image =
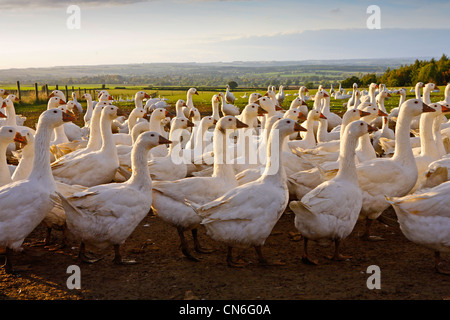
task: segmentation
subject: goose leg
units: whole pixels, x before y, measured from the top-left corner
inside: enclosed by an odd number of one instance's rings
[[[347,260],[345,259],[350,259],[353,257],[351,256],[345,256],[341,254],[340,254],[339,250],[341,241],[339,240],[341,239],[337,239],[333,242],[335,242],[335,251],[333,256],[329,256],[328,258],[332,260],[338,261]]]
[[[191,230],[194,242],[194,248],[196,252],[207,254],[214,252],[214,250],[210,248],[208,248],[202,247],[198,239],[198,231],[196,228]]]
[[[12,254],[12,250],[7,247],[6,248],[5,259],[5,263],[2,267],[4,266],[6,274],[15,274],[15,272],[12,265],[11,258]]]
[[[303,253],[302,258],[302,262],[306,264],[313,265],[318,265],[318,261],[316,260],[314,260],[309,257],[307,248],[308,242],[308,238],[304,237]]]
[[[241,260],[235,261],[232,256],[232,249],[234,249],[230,246],[228,247],[227,258],[227,265],[230,267],[241,268],[248,264]]]
[[[49,245],[51,241],[51,236],[52,228],[50,227],[48,227],[46,231],[46,235],[44,239],[44,240],[34,242],[29,245],[32,247],[44,247]]]
[[[135,260],[124,260],[121,255],[120,250],[120,245],[114,245],[115,256],[113,261],[115,264],[122,265],[130,265],[137,264],[137,261]]]
[[[435,268],[436,272],[441,274],[450,275],[450,271],[446,270],[443,270],[441,266],[441,260],[440,253],[439,251],[435,251]]]
[[[369,233],[371,233],[370,229],[373,222],[373,220],[368,218],[366,218],[366,222],[365,233],[361,236],[362,240],[369,241],[382,241],[385,240],[381,237],[377,236],[373,236]]]
[[[284,265],[286,264],[280,261],[274,261],[270,262],[263,256],[261,246],[254,246],[255,250],[258,256],[259,262],[260,264],[268,266],[279,266]]]
[[[181,242],[181,249],[183,254],[190,260],[198,262],[199,260],[199,259],[193,256],[190,251],[186,240],[184,236],[184,232],[182,228],[181,227],[177,227],[177,229]]]
[[[80,261],[87,263],[92,264],[97,262],[104,258],[103,257],[95,259],[90,257],[86,254],[85,243],[83,242],[81,242],[80,247],[78,258],[82,260]]]

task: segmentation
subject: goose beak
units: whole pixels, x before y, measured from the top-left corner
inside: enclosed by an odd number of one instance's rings
[[[194,116],[194,112],[192,111],[191,110],[189,114],[189,118],[195,117]]]
[[[54,97],[54,93],[53,92],[47,97],[50,98]]]
[[[360,117],[363,117],[371,115],[371,113],[360,110],[359,109]]]
[[[236,120],[236,128],[247,128],[248,126],[248,125],[244,123],[237,119]]]
[[[215,118],[213,121],[213,125],[217,124],[217,120]]]
[[[26,137],[22,136],[19,132],[16,132],[14,139],[14,141],[19,143],[23,145],[26,145],[27,144],[27,140]]]
[[[159,139],[158,143],[161,144],[169,144],[173,142],[169,140],[160,135],[159,138]]]
[[[109,95],[108,100],[113,100],[113,98],[114,97],[110,96]]]
[[[4,102],[2,103],[1,108],[5,108],[6,106],[6,102],[2,101]]]
[[[391,97],[390,93],[387,93],[387,97]]]
[[[9,95],[9,93],[10,92],[6,91],[5,90],[4,95]]]
[[[442,105],[442,112],[446,112],[450,111],[450,108],[446,107],[447,106]]]
[[[378,116],[382,116],[387,117],[388,115],[388,114],[384,112],[380,109],[378,111]]]
[[[322,114],[324,113],[320,113],[320,114],[319,118],[326,119],[327,119],[325,115]]]
[[[258,107],[258,116],[264,116],[262,115],[269,113],[261,107]]]
[[[373,132],[378,131],[378,128],[374,127],[375,126],[368,125],[368,131],[369,133]]]
[[[307,131],[307,129],[303,127],[299,124],[296,121],[294,124],[294,131],[297,132],[303,131]]]
[[[63,115],[63,121],[66,122],[76,121],[76,118],[68,113],[64,112],[62,113]]]
[[[298,116],[298,119],[301,120],[306,120],[307,118],[304,114],[300,112]]]
[[[187,127],[195,127],[195,124],[192,122],[188,120],[187,121]]]
[[[330,96],[326,93],[325,92],[323,96],[325,97],[329,97]]]
[[[435,109],[431,108],[431,107],[424,103],[423,102],[423,107],[422,111],[425,112],[435,112]]]
[[[62,99],[59,100],[59,105],[64,105],[67,103]]]
[[[307,106],[307,103],[306,102],[302,100],[301,106],[302,105]]]
[[[196,90],[194,94],[199,95],[199,94]]]
[[[146,92],[144,95],[144,98],[149,99],[150,99],[150,97]]]
[[[7,118],[7,116],[1,112],[0,113],[0,118]]]
[[[277,105],[276,104],[275,109],[276,111],[280,111],[284,109],[279,106]]]

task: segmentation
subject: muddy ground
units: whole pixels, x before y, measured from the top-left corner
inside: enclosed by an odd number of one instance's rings
[[[268,259],[284,261],[286,265],[266,267],[258,265],[254,249],[235,250],[251,263],[243,269],[229,268],[226,263],[226,247],[208,238],[204,229],[200,229],[199,234],[202,243],[217,250],[211,254],[197,254],[202,262],[194,262],[186,259],[179,249],[179,239],[175,228],[167,225],[157,217],[149,215],[143,220],[122,248],[123,257],[136,259],[140,264],[128,266],[118,266],[112,263],[113,249],[102,252],[91,249],[94,254],[104,254],[104,259],[94,264],[85,264],[77,261],[78,243],[73,242],[61,250],[53,251],[28,245],[32,242],[42,240],[46,229],[41,225],[26,239],[23,253],[15,254],[13,262],[20,271],[19,276],[5,274],[4,268],[0,270],[0,299],[26,299],[30,300],[53,299],[64,299],[102,300],[109,299],[132,300],[142,299],[171,300],[196,299],[217,300],[252,300],[347,299],[354,300],[377,299],[412,300],[419,299],[450,300],[450,277],[434,272],[434,256],[432,252],[407,240],[398,227],[385,225],[379,222],[373,224],[373,233],[384,237],[385,241],[369,242],[359,239],[365,227],[362,222],[358,222],[353,232],[343,245],[342,253],[353,256],[350,260],[338,262],[328,260],[325,256],[332,253],[333,248],[323,248],[311,243],[310,254],[319,260],[319,266],[304,265],[301,261],[303,239],[295,232],[293,212],[286,211],[277,224],[262,250]],[[68,290],[66,283],[69,276],[66,269],[71,265],[79,265],[81,270],[81,289]],[[381,273],[381,289],[369,290],[366,284],[370,274],[365,272],[370,265],[379,265]],[[53,231],[54,243],[61,243],[61,232]],[[450,267],[450,257],[443,255],[447,267]],[[396,216],[390,211],[391,218]]]

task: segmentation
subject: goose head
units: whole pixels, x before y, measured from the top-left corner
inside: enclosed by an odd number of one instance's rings
[[[48,99],[47,109],[51,109],[56,108],[61,105],[65,105],[66,104],[65,100],[59,97],[55,96]]]
[[[425,83],[423,90],[427,92],[431,92],[435,90],[437,91],[441,91],[440,90],[436,85],[437,84],[431,83],[427,83],[426,85]]]
[[[207,116],[202,118],[201,123],[203,127],[204,128],[208,128],[212,126],[218,122],[211,116]]]
[[[137,91],[139,92],[136,92],[135,96],[135,100],[141,100],[141,101],[145,99],[150,99],[150,94],[149,96],[146,92],[142,91]]]
[[[297,121],[302,121],[306,120],[306,116],[302,113],[300,109],[293,108],[288,110],[284,113],[283,118],[288,118]]]
[[[81,98],[87,100],[92,100],[92,98],[91,94],[87,93],[84,93]]]
[[[327,119],[320,111],[316,110],[310,110],[307,117],[307,120],[318,121],[320,118]]]
[[[103,107],[102,113],[102,117],[105,117],[110,120],[113,120],[120,116],[124,116],[125,114],[116,106],[112,105],[108,105],[108,106]]]
[[[402,96],[406,96],[406,90],[405,88],[401,88],[397,90],[397,94],[401,95]]]
[[[435,109],[431,108],[431,107],[424,103],[419,99],[409,99],[403,103],[400,109],[400,114],[405,113],[406,113],[414,117],[418,116],[424,112],[435,112]]]
[[[20,133],[22,137],[23,138],[18,140],[20,141],[14,140],[20,144],[20,148],[23,149],[24,152],[31,151],[34,155],[34,145],[35,137],[33,133],[28,130],[22,130]]]
[[[278,110],[273,100],[266,96],[264,96],[259,99],[258,100],[260,105],[265,111],[269,113],[274,112],[277,110]]]
[[[263,109],[261,108],[259,104],[255,103],[251,103],[251,104],[246,105],[243,110],[242,113],[247,115],[251,117],[261,116],[264,113],[268,113]]]
[[[356,120],[358,121],[354,121],[347,126],[346,131],[347,136],[351,136],[355,138],[355,139],[360,137],[368,133],[370,134],[371,133],[378,130],[377,128],[370,125],[366,122],[362,120]]]
[[[65,122],[75,121],[77,119],[68,113],[66,113],[59,109],[55,108],[44,111],[40,116],[38,122],[38,126],[41,125],[47,126],[53,129],[59,126],[60,126]]]
[[[199,95],[197,89],[195,88],[190,88],[187,92],[187,96],[191,96],[195,94],[195,95]]]
[[[362,110],[369,113],[369,115],[366,115],[362,116],[361,120],[368,122],[370,122],[377,118],[379,116],[387,117],[389,115],[388,114],[384,112],[372,103],[366,103],[363,108],[360,109]]]
[[[154,120],[160,121],[164,119],[168,116],[169,112],[164,108],[158,108],[154,110],[151,115],[151,119],[156,119]]]
[[[195,108],[191,108],[189,115],[189,119],[190,118],[194,121],[200,121],[201,119],[201,115],[198,109],[194,107]]]
[[[101,96],[104,95],[109,96],[109,94],[107,90],[97,90],[97,97],[99,100]]]
[[[351,109],[347,110],[343,116],[343,123],[349,123],[360,119],[361,118],[371,115],[369,112],[358,109],[354,108],[356,109]]]
[[[150,149],[159,145],[163,145],[172,143],[173,142],[160,135],[159,133],[151,131],[147,131],[140,134],[137,139],[136,142],[137,145],[143,145],[145,149],[146,150],[150,150]]]
[[[439,104],[440,104],[442,108],[441,107],[442,112],[449,112],[450,110],[450,104],[448,103],[444,103],[440,102]]]
[[[259,93],[254,92],[256,93],[251,93],[249,97],[249,103],[253,103],[255,102],[263,96]]]
[[[0,128],[0,143],[3,145],[7,145],[10,143],[17,142],[22,143],[24,140],[22,135],[17,131],[15,127],[9,126],[4,126]]]
[[[173,130],[182,129],[186,129],[190,127],[194,127],[195,125],[194,123],[185,118],[179,117],[175,117],[171,125]]]
[[[241,128],[248,128],[248,125],[242,122],[235,117],[233,116],[227,116],[220,118],[216,125],[216,129],[217,129],[224,133],[228,130],[233,130]]]
[[[20,100],[17,96],[13,94],[9,94],[7,97],[7,99],[9,99],[14,102],[20,102]]]
[[[142,108],[137,107],[139,108],[134,108],[131,112],[129,116],[129,118],[137,119],[140,118],[145,118],[147,114],[146,115],[146,111]]]
[[[112,101],[114,99],[106,90],[102,90],[98,97],[98,100],[101,101]]]
[[[0,89],[0,97],[2,97],[6,95],[6,96],[9,95],[8,91],[4,89]]]
[[[282,139],[293,133],[303,131],[307,131],[307,129],[306,129],[300,125],[294,120],[288,118],[284,118],[279,120],[274,123],[271,129],[271,133],[276,132],[275,129],[278,133],[280,138]]]
[[[53,90],[49,96],[48,98],[56,97],[60,98],[64,100],[66,100],[66,98],[64,94],[61,90]]]

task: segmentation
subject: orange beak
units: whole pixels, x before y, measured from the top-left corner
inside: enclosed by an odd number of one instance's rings
[[[48,98],[50,98],[54,97],[54,93],[52,92],[49,96]]]
[[[371,113],[360,110],[359,109],[360,117],[368,116],[372,114]]]
[[[27,144],[27,140],[26,137],[22,136],[19,132],[16,132],[16,134],[14,138],[14,141],[22,144],[25,145]]]
[[[149,99],[150,99],[150,96],[146,93],[145,92],[144,98]]]
[[[300,125],[296,122],[294,124],[294,131],[298,132],[301,131],[307,131],[307,129],[306,129]]]
[[[423,104],[423,112],[435,112],[435,109],[431,108],[431,107],[424,103]]]
[[[320,113],[320,114],[319,118],[326,119],[327,119],[325,115],[322,114],[324,113]]]
[[[368,125],[368,132],[370,133],[376,131],[378,131],[378,128],[374,127],[375,126]]]
[[[4,102],[2,103],[1,108],[5,108],[6,106],[6,102],[2,101]]]
[[[301,120],[306,120],[307,118],[304,114],[300,112],[298,116],[298,119]]]
[[[17,97],[15,97],[14,101],[17,102],[19,102],[21,100]]]
[[[382,116],[387,117],[388,115],[388,114],[384,112],[380,109],[378,111],[378,116]]]
[[[65,122],[76,121],[76,118],[72,115],[68,113],[64,112],[63,113],[63,121]]]
[[[59,105],[64,105],[67,103],[62,99],[59,100]]]
[[[114,97],[110,96],[109,95],[108,100],[113,100],[113,98]]]
[[[1,112],[0,113],[0,118],[7,118],[7,116]]]
[[[173,142],[169,140],[160,135],[159,138],[159,144],[169,144]]]
[[[275,108],[276,112],[277,111],[283,110],[280,106],[276,105]]]
[[[442,106],[442,112],[446,112],[450,111],[450,108],[446,107],[447,106]]]

